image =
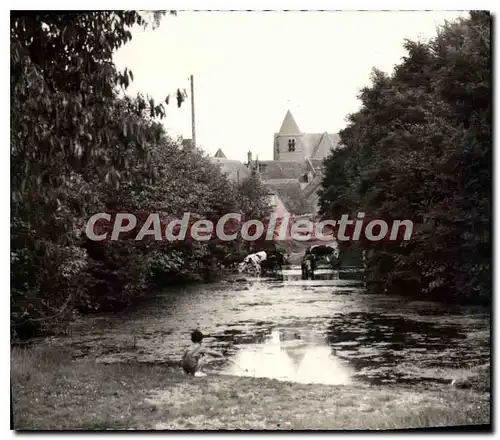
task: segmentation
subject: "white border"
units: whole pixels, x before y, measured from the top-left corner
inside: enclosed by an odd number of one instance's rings
[[[133,2],[125,0],[105,2],[101,1],[88,1],[77,6],[73,4],[74,9],[136,9],[219,10],[257,10],[261,9],[316,10],[461,10],[477,9],[496,11],[495,4],[491,1],[478,0],[474,2],[456,1],[421,0],[412,2],[390,1],[380,1],[376,3],[369,0],[338,0],[334,2],[326,0],[305,0],[301,1],[293,0],[282,1],[272,0],[259,0],[245,1],[241,0],[225,1],[180,0],[176,1],[150,1]],[[10,222],[5,215],[2,219],[3,228],[2,245],[4,262],[2,274],[8,291],[10,289],[10,255],[7,251],[10,247]],[[10,357],[4,356],[2,369],[5,373],[4,388],[2,403],[2,416],[6,419],[2,425],[7,429],[10,425],[10,414],[8,397],[10,393]],[[46,9],[68,9],[68,2],[54,1],[46,1],[41,4],[35,1],[10,2],[10,9],[37,9],[42,6]],[[0,173],[3,185],[2,197],[4,201],[4,206],[10,206],[9,154],[7,147],[3,148],[5,159],[0,162],[5,171]],[[10,329],[8,311],[10,307],[9,295],[4,294],[5,307],[2,308],[6,317],[2,321],[5,330],[1,333],[6,354],[10,348],[9,335]],[[5,139],[9,139],[6,145],[10,145],[9,131],[10,127],[9,88],[5,87],[3,91],[6,110],[4,115]],[[7,36],[9,27],[9,14],[6,10],[2,15],[3,35]],[[9,72],[9,64],[5,61],[3,70],[4,84],[8,84]],[[9,46],[6,36],[3,39],[4,60],[8,60]],[[493,273],[499,273],[497,264],[495,264]],[[499,47],[495,43],[495,58]],[[498,153],[495,158],[495,165],[498,165]],[[117,438],[127,438],[119,433]],[[495,184],[495,195],[499,194]],[[436,436],[427,434],[427,438]],[[12,431],[9,436],[15,436]]]
[[[153,10],[163,10],[167,9],[180,10],[238,10],[242,11],[257,10],[295,10],[309,11],[320,10],[331,11],[350,10],[354,11],[361,10],[411,10],[420,11],[425,10],[434,11],[481,10],[494,10],[493,1],[478,0],[474,2],[470,1],[433,0],[409,1],[403,2],[395,0],[383,0],[376,3],[369,0],[337,0],[333,5],[331,0],[246,0],[231,1],[181,0],[169,1],[147,0],[139,2],[135,1],[89,1],[77,6],[72,7],[66,2],[52,0],[43,3],[44,9],[55,9],[68,10],[79,9],[83,10],[126,9]],[[38,9],[40,5],[35,1],[25,1],[21,2],[12,2],[9,9]]]

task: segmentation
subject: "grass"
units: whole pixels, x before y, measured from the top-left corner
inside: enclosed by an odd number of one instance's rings
[[[303,385],[263,379],[214,376],[189,378],[173,367],[132,363],[124,364],[99,364],[89,359],[74,362],[68,352],[44,347],[35,347],[24,349],[13,349],[11,355],[11,374],[13,389],[15,430],[48,430],[71,429],[89,430],[122,429],[242,429],[246,430],[265,429],[393,429],[484,424],[490,423],[490,394],[472,389],[459,389],[449,386],[437,387],[378,387],[363,385],[345,386]]]
[[[465,367],[461,367],[455,364],[454,368],[449,367],[431,368],[426,368],[426,372],[428,376],[436,379],[449,380],[451,381],[454,387],[464,389],[473,389],[482,392],[490,392],[490,365],[476,363]],[[422,371],[416,366],[413,367],[405,365],[400,368],[396,368],[396,371],[410,375],[413,373],[421,375]]]

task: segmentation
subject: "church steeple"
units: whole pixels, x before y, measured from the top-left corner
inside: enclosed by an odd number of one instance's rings
[[[284,135],[297,135],[301,134],[301,133],[289,109],[286,114],[279,132],[279,134]]]
[[[214,157],[226,159],[226,156],[225,155],[221,149],[220,147],[215,154]]]

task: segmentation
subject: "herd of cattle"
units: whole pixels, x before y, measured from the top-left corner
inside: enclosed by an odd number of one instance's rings
[[[250,254],[245,257],[242,262],[238,264],[238,273],[246,273],[257,277],[279,273],[288,262],[284,254],[279,251],[276,250],[272,251],[262,251]],[[310,246],[306,251],[301,263],[302,279],[314,279],[316,269],[338,269],[340,263],[339,252],[337,248],[330,246]]]

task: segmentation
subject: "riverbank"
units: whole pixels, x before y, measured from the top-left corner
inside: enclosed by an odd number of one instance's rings
[[[99,430],[110,429],[336,429],[395,429],[486,424],[490,422],[490,396],[488,391],[473,389],[458,389],[449,385],[408,387],[355,385],[347,386],[303,385],[264,379],[215,376],[189,378],[173,367],[136,363],[100,364],[91,359],[73,360],[68,352],[60,348],[33,347],[25,349],[13,349],[11,355],[11,371],[15,425],[15,430],[46,430],[69,429]]]

